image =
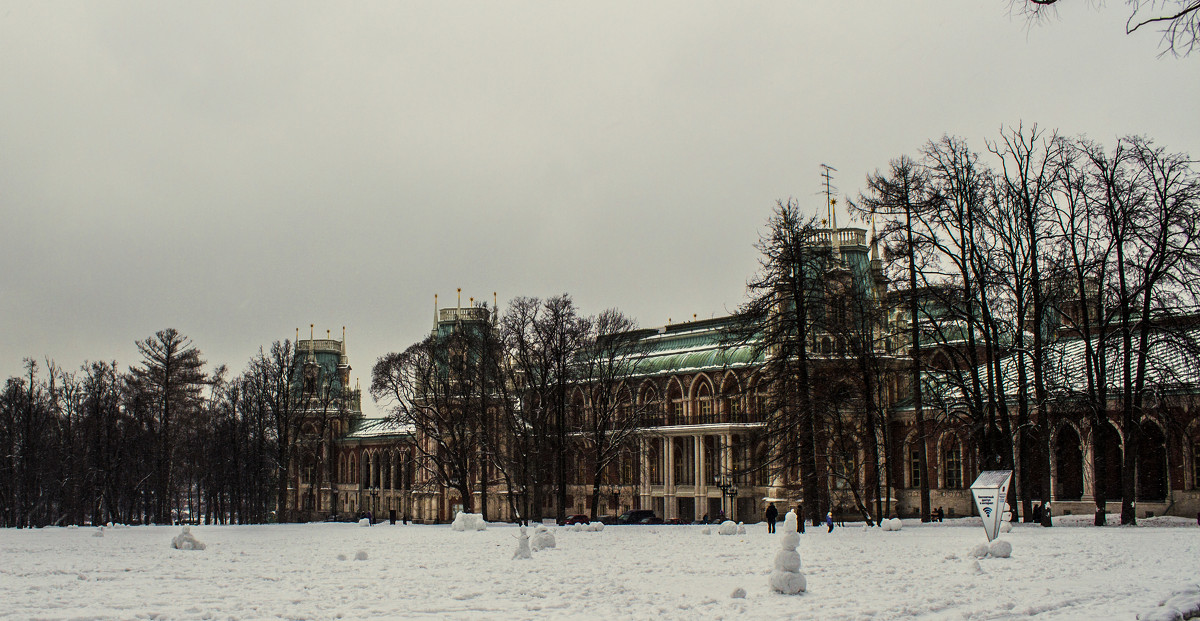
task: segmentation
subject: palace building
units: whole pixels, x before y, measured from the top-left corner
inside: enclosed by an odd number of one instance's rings
[[[780,437],[769,414],[781,399],[762,383],[771,349],[746,339],[732,339],[736,318],[722,317],[636,331],[640,359],[622,383],[632,406],[642,413],[641,425],[595,491],[584,458],[567,465],[564,515],[591,513],[597,497],[596,515],[612,515],[647,508],[663,519],[689,522],[721,516],[744,522],[758,522],[768,501],[792,506],[802,501],[805,482],[798,464],[781,461]],[[920,450],[924,445],[932,508],[942,507],[948,516],[973,514],[969,483],[985,467],[979,426],[962,412],[951,388],[925,397],[925,433],[918,427],[909,384],[911,360],[906,315],[884,278],[880,262],[863,229],[835,228],[822,231],[817,243],[831,246],[835,261],[827,277],[847,279],[848,286],[867,291],[881,312],[871,326],[879,425],[863,427],[866,410],[845,336],[819,321],[806,343],[815,389],[835,413],[810,434],[826,508],[854,519],[875,508],[864,496],[879,497],[886,515],[920,515]],[[351,388],[344,332],[342,340],[297,341],[297,382],[304,383],[304,416],[290,488],[292,506],[304,519],[351,518],[366,514],[430,523],[450,521],[463,504],[456,489],[443,484],[427,460],[432,438],[387,419],[362,417],[360,390]],[[1167,514],[1193,516],[1200,510],[1200,371],[1194,354],[1164,346],[1156,355],[1159,386],[1138,424],[1138,517]],[[1030,424],[1049,426],[1049,492],[1029,482],[1017,492],[1052,505],[1055,513],[1093,513],[1097,490],[1102,487],[1112,512],[1119,512],[1123,461],[1120,404],[1112,401],[1106,424],[1098,426],[1060,399],[1045,412],[1031,412]],[[1082,338],[1064,325],[1052,345],[1061,373],[1051,382],[1064,396],[1080,378]],[[487,467],[468,474],[478,495],[486,476],[489,520],[517,520],[504,479]],[[495,309],[473,306],[435,310],[434,338],[495,319]],[[946,369],[944,344],[925,350],[927,384],[937,388]],[[569,402],[573,417],[588,416],[588,387],[572,386]],[[1005,351],[1000,366],[1015,386],[1017,354]],[[1092,480],[1096,459],[1108,465],[1105,481]],[[557,514],[555,494],[545,494],[545,515]],[[820,311],[834,317],[841,311],[835,300]],[[1104,450],[1097,451],[1095,438],[1102,433]]]

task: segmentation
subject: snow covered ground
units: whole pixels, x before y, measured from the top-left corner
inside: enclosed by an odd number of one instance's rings
[[[1084,518],[1063,517],[1054,528],[1020,525],[1003,537],[1014,546],[1011,559],[973,559],[966,553],[986,538],[977,518],[923,525],[907,519],[898,533],[850,525],[832,532],[810,527],[799,544],[808,591],[793,597],[776,593],[766,583],[779,542],[761,523],[736,536],[704,535],[702,526],[615,526],[596,533],[554,528],[558,547],[533,553],[532,560],[513,559],[519,531],[510,525],[492,525],[485,531],[454,532],[447,526],[324,524],[191,527],[206,550],[173,550],[171,543],[181,527],[110,528],[99,538],[94,528],[0,529],[0,619],[329,619],[333,618],[502,619],[555,618],[614,619],[1015,619],[1134,619],[1178,592],[1200,585],[1200,529],[1195,522],[1172,518],[1148,519],[1135,528],[1080,526]],[[746,598],[730,597],[739,586]]]

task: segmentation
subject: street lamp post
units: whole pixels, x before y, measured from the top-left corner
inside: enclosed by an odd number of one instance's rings
[[[726,498],[729,498],[730,506],[732,503],[732,499],[737,495],[738,491],[736,484],[730,476],[726,474],[722,474],[714,477],[714,483],[722,492],[722,512],[727,519],[731,519],[731,514],[726,511]]]

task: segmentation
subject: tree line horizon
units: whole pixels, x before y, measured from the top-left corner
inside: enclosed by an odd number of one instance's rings
[[[1194,315],[1200,286],[1200,180],[1191,159],[1136,135],[1106,145],[1033,127],[1007,127],[979,153],[960,138],[943,135],[867,177],[864,191],[847,203],[854,218],[878,228],[887,292],[871,292],[832,275],[838,268],[829,248],[814,242],[823,225],[792,199],[778,201],[758,242],[760,269],[747,280],[747,301],[733,314],[727,345],[758,347],[766,396],[755,445],[768,447],[752,467],[768,477],[791,472],[802,480],[805,506],[827,510],[832,485],[845,485],[868,523],[886,516],[902,458],[889,437],[897,376],[905,387],[920,435],[918,474],[923,519],[931,513],[927,439],[952,426],[970,432],[982,467],[1016,470],[1010,497],[1026,517],[1033,497],[1050,498],[1050,429],[1065,417],[1084,417],[1097,427],[1116,421],[1123,430],[1120,472],[1121,522],[1134,524],[1140,424],[1163,380],[1151,351],[1160,342],[1174,343],[1194,365],[1199,347],[1188,329],[1171,329],[1171,319]],[[304,352],[287,339],[260,349],[236,377],[222,364],[208,371],[197,345],[172,328],[136,342],[141,361],[123,370],[113,362],[85,362],[75,370],[26,358],[24,374],[7,378],[0,398],[0,526],[22,527],[70,524],[287,521],[297,516],[288,501],[289,473],[311,456],[318,475],[333,481],[333,462],[319,450],[333,435],[330,426],[307,438],[300,426],[344,414],[346,387],[330,376],[301,382]],[[614,308],[585,317],[567,294],[547,299],[516,297],[503,312],[480,303],[483,328],[437,333],[374,363],[370,392],[394,420],[411,426],[426,442],[413,443],[431,480],[457,491],[469,509],[476,491],[486,513],[491,487],[471,473],[490,472],[511,491],[502,498],[518,516],[539,518],[547,497],[562,518],[571,458],[586,464],[594,519],[601,489],[615,478],[622,453],[653,413],[626,392],[640,356],[637,323]],[[1085,342],[1084,388],[1063,385],[1053,346],[1064,325]],[[812,356],[818,335],[833,337],[836,365]],[[588,386],[586,405],[570,402],[570,388]],[[1105,491],[1098,490],[1096,524],[1104,524]],[[1094,460],[1096,481],[1110,478],[1105,460]],[[833,392],[821,381],[832,373],[844,379]],[[1000,365],[1008,357],[1016,360],[1014,378]]]

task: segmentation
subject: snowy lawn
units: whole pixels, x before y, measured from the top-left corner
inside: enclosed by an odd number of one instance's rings
[[[282,618],[287,619],[373,618],[486,619],[571,618],[602,619],[898,619],[907,618],[960,619],[1135,619],[1172,595],[1200,584],[1200,530],[1193,521],[1165,518],[1146,520],[1135,528],[1071,526],[1072,518],[1058,518],[1056,528],[1021,525],[1002,537],[1013,545],[1012,558],[971,559],[967,551],[986,539],[978,518],[923,525],[908,519],[897,533],[849,524],[832,532],[810,527],[798,546],[809,591],[792,597],[771,592],[766,581],[779,545],[763,524],[751,525],[745,535],[703,534],[704,526],[612,526],[596,533],[554,527],[557,548],[535,552],[531,560],[513,560],[518,531],[509,525],[493,525],[485,531],[454,532],[447,526],[329,524],[191,527],[204,550],[172,549],[181,527],[108,528],[100,538],[94,528],[0,529],[0,619]],[[746,590],[745,599],[730,596],[739,587]]]

